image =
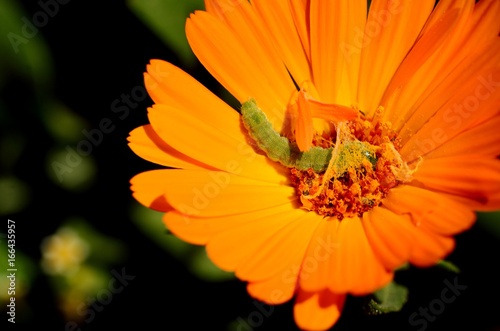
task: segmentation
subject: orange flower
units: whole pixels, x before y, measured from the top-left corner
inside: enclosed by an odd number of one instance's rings
[[[301,329],[326,330],[338,320],[347,294],[366,295],[390,283],[395,269],[406,263],[424,267],[434,265],[454,249],[454,235],[471,227],[477,210],[488,211],[500,209],[500,134],[500,49],[499,30],[500,0],[446,0],[434,7],[434,0],[410,1],[372,1],[368,12],[367,1],[263,0],[205,0],[206,11],[197,11],[187,20],[186,33],[194,53],[211,74],[242,104],[251,98],[265,112],[274,129],[302,152],[314,146],[333,149],[326,172],[289,168],[269,159],[241,124],[241,115],[184,72],[165,61],[152,60],[145,74],[145,85],[155,104],[148,111],[150,123],[130,132],[129,147],[140,157],[168,168],[140,173],[131,180],[133,196],[146,207],[165,212],[164,223],[177,236],[190,243],[206,246],[209,257],[222,269],[231,271],[248,284],[249,295],[269,304],[282,304],[295,296],[294,319]]]

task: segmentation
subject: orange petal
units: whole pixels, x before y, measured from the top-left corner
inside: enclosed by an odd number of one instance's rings
[[[281,81],[281,85],[293,89],[289,75],[280,55],[280,52],[272,38],[272,34],[266,28],[265,24],[257,14],[255,6],[247,1],[221,0],[206,0],[206,4],[210,3],[210,8],[216,8],[216,15],[231,31],[240,42],[239,44],[245,48],[248,54],[252,54],[252,59],[259,59],[258,68],[255,67],[273,78],[275,82]],[[280,17],[284,14],[280,12]],[[258,64],[254,62],[254,65]]]
[[[477,50],[482,54],[472,55],[455,68],[438,86],[429,86],[428,91],[412,108],[413,115],[408,116],[401,129],[401,135],[403,147],[401,153],[411,159],[424,155],[445,142],[452,139],[458,134],[492,118],[499,112],[496,106],[500,101],[500,64],[497,59],[497,55],[500,50],[500,42],[493,44]]]
[[[500,162],[496,159],[488,159],[472,156],[458,156],[435,159],[424,160],[418,170],[414,175],[414,179],[422,183],[424,187],[433,190],[471,199],[484,209],[485,208],[500,209]]]
[[[358,113],[352,108],[340,105],[330,104],[315,100],[311,96],[306,96],[307,92],[303,89],[298,94],[297,107],[297,115],[295,131],[297,145],[301,151],[307,151],[312,146],[312,142],[314,131],[314,127],[313,118],[319,118],[331,122],[339,122],[352,120],[358,116]]]
[[[177,236],[183,240],[193,244],[202,245],[206,245],[211,238],[219,233],[224,232],[252,221],[273,215],[278,215],[282,213],[286,213],[290,211],[291,207],[288,203],[266,209],[233,215],[214,217],[197,217],[186,213],[182,213],[175,211],[165,214],[163,221],[168,229]]]
[[[331,218],[319,226],[310,244],[301,269],[300,278],[300,287],[307,291],[314,291],[321,290],[327,287],[332,291],[340,293],[367,294],[383,286],[392,279],[392,273],[383,267],[375,255],[367,238],[360,219],[356,218],[339,220]]]
[[[378,107],[383,94],[391,79],[405,57],[414,44],[424,24],[432,11],[435,1],[429,0],[415,2],[406,0],[400,1],[372,0],[366,24],[363,31],[359,31],[355,51],[361,52],[361,64],[358,94],[359,107],[368,115],[372,114]]]
[[[406,215],[410,214],[414,225],[411,230],[412,240],[412,246],[409,261],[415,265],[423,267],[434,265],[452,251],[454,247],[454,240],[450,236],[440,234],[454,234],[470,226],[471,224],[471,213],[462,208],[458,209],[466,214],[460,214],[452,212],[450,216],[446,216],[446,212],[449,212],[451,208],[459,206],[455,202],[441,194],[436,193],[407,185],[393,188],[384,201],[384,206],[399,215]],[[458,216],[458,221],[453,218]]]
[[[423,229],[443,235],[454,235],[468,229],[474,223],[475,216],[470,207],[456,201],[444,194],[409,185],[402,185],[391,190],[389,194],[384,201],[384,206],[399,215],[410,215],[414,225]]]
[[[332,264],[331,260],[336,259],[337,251],[340,247],[339,239],[337,235],[340,222],[332,219],[328,219],[320,223],[310,241],[309,246],[302,262],[300,273],[300,286],[303,290],[312,292],[322,290],[328,287],[333,277],[336,277],[331,273]]]
[[[432,81],[426,77],[425,81],[421,76],[415,75],[424,64],[429,62],[431,55],[436,54],[437,50],[444,44],[447,36],[453,32],[452,28],[456,25],[456,22],[460,16],[458,10],[449,11],[449,12],[425,34],[422,35],[412,48],[393,76],[386,89],[380,104],[387,106],[393,103],[392,107],[397,110],[399,105],[401,105],[400,109],[405,109],[409,106],[403,108],[402,95],[405,89],[407,90],[404,97],[410,98],[409,88],[406,87],[410,81],[416,81],[418,77],[418,83],[428,82]],[[397,114],[401,116],[401,110]],[[396,114],[391,114],[394,118]],[[414,103],[406,103],[409,105]]]
[[[264,156],[256,153],[246,142],[246,138],[242,135],[238,138],[233,137],[226,133],[226,127],[214,126],[211,122],[187,112],[161,104],[157,104],[150,108],[148,114],[151,124],[158,136],[169,143],[172,147],[188,156],[212,167],[246,177],[255,178],[276,183],[282,182],[285,178],[278,173],[285,170],[283,166],[271,162]],[[235,118],[228,126],[241,127],[239,118]]]
[[[297,118],[296,122],[295,133],[296,142],[298,147],[300,151],[305,151],[309,150],[312,145],[313,133],[313,123],[310,108],[303,92],[301,91],[298,96]]]
[[[210,167],[177,151],[163,141],[154,131],[150,125],[144,125],[131,131],[128,138],[129,146],[137,155],[144,159],[154,163],[169,167],[188,169],[202,169],[217,170]]]
[[[164,187],[161,185],[157,185],[160,183],[159,179],[163,178],[163,174],[168,170],[153,170],[151,171],[143,172],[133,177],[130,182],[133,197],[140,203],[145,206],[155,210],[165,212],[173,210],[172,206],[168,204],[164,196]]]
[[[359,114],[352,108],[340,105],[332,104],[328,104],[312,99],[308,99],[307,102],[308,102],[312,117],[316,118],[320,118],[329,121],[334,122],[349,121],[355,119]]]
[[[498,129],[500,126],[500,116],[497,116],[486,121],[462,133],[435,149],[425,156],[426,159],[438,158],[452,156],[468,155],[472,154],[477,156],[482,155],[486,157],[494,158],[499,154],[500,138],[500,134],[498,134]]]
[[[381,104],[391,111],[384,112],[384,119],[391,122],[396,130],[401,127],[416,110],[415,106],[432,88],[441,84],[448,75],[471,51],[471,47],[464,47],[461,43],[464,32],[467,28],[473,9],[473,2],[468,0],[452,1],[440,1],[429,19],[423,32],[394,75],[382,99]],[[447,7],[444,3],[451,4]]]
[[[226,18],[231,23],[225,23],[211,14],[201,11],[196,11],[186,22],[186,33],[190,45],[199,60],[214,77],[234,96],[242,103],[252,97],[256,99],[259,105],[267,114],[275,129],[279,131],[284,120],[284,112],[291,94],[295,89],[293,82],[282,63],[278,63],[271,50],[267,50],[259,41],[261,36],[257,35],[259,27],[252,22],[255,14],[249,4],[242,1],[234,10],[225,12]],[[238,35],[240,29],[230,27],[239,23],[243,24],[241,28],[245,31],[244,35]],[[272,88],[263,88],[263,86],[272,86]]]
[[[358,0],[354,1],[310,1],[310,28],[309,32],[311,52],[311,61],[313,77],[313,81],[319,93],[321,101],[332,104],[340,104],[350,106],[356,102],[356,96],[358,81],[360,52],[349,52],[347,48],[352,47],[359,28],[363,29],[366,18],[366,1]]]
[[[159,60],[151,60],[144,75],[145,83],[148,92],[155,103],[166,104],[174,108],[180,109],[197,117],[204,121],[210,122],[213,126],[224,128],[225,133],[233,137],[241,139],[243,135],[238,125],[233,124],[239,120],[239,114],[195,79],[174,65],[165,61]]]
[[[267,34],[272,38],[272,42],[291,75],[295,81],[301,83],[305,81],[311,81],[311,74],[306,54],[309,50],[304,49],[294,22],[294,18],[289,3],[285,1],[251,0],[251,3],[261,18],[266,28]],[[305,9],[301,14],[305,17]],[[301,22],[305,24],[304,18]]]
[[[207,245],[207,251],[208,255],[213,262],[222,269],[230,271],[236,270],[244,264],[244,261],[248,259],[269,242],[273,242],[273,237],[282,231],[285,227],[291,223],[296,222],[304,215],[304,211],[290,208],[289,210],[278,214],[274,214],[274,209],[270,209],[267,215],[263,214],[261,217],[221,232],[210,239]]]
[[[454,235],[469,229],[474,223],[476,219],[476,214],[466,205],[447,198],[446,204],[439,208],[438,208],[426,215],[426,217],[419,222],[421,228],[437,234],[446,235]]]
[[[451,10],[459,10],[466,9],[468,13],[472,13],[475,1],[469,0],[440,0],[436,5],[431,16],[430,16],[423,29],[421,35],[428,33],[431,28],[437,23]]]
[[[363,226],[366,232],[367,237],[376,255],[388,270],[394,270],[409,260],[411,250],[413,243],[413,238],[412,234],[413,226],[410,220],[405,215],[397,215],[383,207],[377,208],[377,207],[369,212],[364,214],[363,221]]]
[[[379,261],[371,247],[363,228],[361,220],[357,217],[352,219],[345,219],[341,222],[337,236],[339,240],[339,248],[336,255],[333,259],[333,271],[332,280],[330,284],[330,291],[349,292],[356,295],[364,295],[372,292],[384,286],[393,279],[393,274],[391,270],[387,270]]]
[[[308,10],[309,0],[289,0],[291,14],[293,18],[294,24],[300,39],[304,53],[309,64],[310,62],[310,53],[309,30],[309,15]]]
[[[270,277],[282,277],[285,272],[293,270],[298,267],[297,261],[300,261],[304,254],[313,233],[318,223],[322,221],[322,217],[314,213],[307,212],[303,212],[300,218],[291,219],[289,223],[256,250],[249,256],[245,258],[237,268],[235,273],[238,278],[250,280],[254,281],[263,280]],[[279,271],[283,273],[279,275]]]
[[[295,193],[293,188],[285,185],[271,184],[220,171],[204,171],[171,169],[162,173],[162,178],[158,181],[163,187],[167,201],[179,211],[189,216],[210,217],[239,214],[286,204],[294,205]]]
[[[237,9],[237,6],[241,5],[242,1],[228,0],[204,0],[204,6],[206,11],[222,20],[224,20],[228,12],[231,12]]]
[[[477,2],[475,6],[470,27],[470,35],[464,36],[465,40],[476,40],[478,44],[485,43],[492,39],[497,39],[500,31],[500,25],[498,19],[500,15],[500,2],[497,0],[482,0]]]
[[[291,266],[277,272],[277,275],[262,281],[248,283],[247,288],[248,293],[253,297],[268,304],[276,305],[277,304],[281,304],[290,300],[295,293],[298,270],[300,263],[297,259],[295,269]]]
[[[413,234],[415,244],[413,245],[409,262],[419,267],[426,267],[433,266],[448,255],[455,247],[455,243],[453,238],[434,234],[422,229],[416,228]]]
[[[338,320],[341,314],[345,301],[346,295],[333,293],[327,290],[325,290],[318,292],[309,293],[300,289],[294,305],[294,317],[297,325],[303,330],[315,330],[322,331],[331,328]]]

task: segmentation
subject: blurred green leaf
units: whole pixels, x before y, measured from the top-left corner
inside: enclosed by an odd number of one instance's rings
[[[196,59],[190,48],[185,35],[185,21],[194,10],[204,8],[204,0],[128,0],[128,5],[132,12],[138,17],[169,47],[176,53],[186,66],[191,66],[195,63]]]
[[[64,143],[73,143],[81,139],[83,129],[85,129],[85,124],[83,119],[57,100],[47,101],[43,106],[43,110],[41,114],[43,123],[44,123],[49,133],[51,133],[53,137]]]
[[[197,275],[200,278],[209,281],[223,281],[227,280],[234,279],[234,273],[224,271],[214,265],[212,261],[207,257],[206,251],[204,247],[198,247],[192,255],[190,261],[190,268],[193,274]]]
[[[486,230],[497,237],[500,241],[500,211],[496,211],[498,212],[488,212],[490,213],[482,212],[478,213],[478,218],[477,222],[479,226]]]
[[[131,215],[133,221],[142,231],[158,245],[177,258],[185,257],[193,248],[194,246],[181,240],[173,235],[168,233],[166,228],[162,221],[162,217],[164,213],[155,211],[147,208],[136,202],[132,204]]]
[[[75,147],[69,145],[64,148],[60,148],[48,153],[46,161],[46,172],[48,177],[52,179],[54,183],[70,191],[77,192],[85,190],[93,184],[97,171],[95,162],[91,155],[83,155],[78,152],[78,143]]]
[[[164,213],[155,211],[147,208],[136,202],[132,205],[131,214],[132,219],[137,226],[149,237],[157,244],[164,249],[170,254],[184,263],[185,263],[192,273],[201,279],[209,281],[221,281],[234,278],[233,273],[224,271],[215,266],[209,259],[206,254],[204,247],[190,244],[180,239],[168,231],[162,221]]]
[[[19,211],[23,209],[26,205],[29,199],[29,186],[17,178],[13,176],[7,176],[5,177],[0,177],[0,215],[6,215],[14,213]]]
[[[6,79],[5,72],[12,72],[26,77],[32,80],[38,88],[37,91],[45,89],[51,81],[52,77],[53,67],[49,50],[41,35],[40,30],[30,22],[30,18],[25,14],[17,1],[11,0],[2,0],[0,3],[0,26],[2,37],[0,40],[0,86],[2,83],[1,79]],[[31,29],[26,22],[32,25]]]
[[[385,287],[373,293],[373,297],[370,301],[368,305],[368,314],[375,315],[400,311],[408,299],[408,289],[404,286],[401,285],[394,282],[391,282]]]
[[[106,287],[110,277],[109,273],[101,269],[85,265],[82,265],[75,274],[65,280],[65,287],[60,287],[59,290],[68,291],[68,289],[75,290],[82,294],[82,303],[84,298],[84,297],[94,294],[99,290]],[[54,287],[58,287],[61,282],[54,278]]]
[[[444,260],[440,260],[436,265],[448,271],[455,273],[460,273],[460,269],[456,265],[449,261]]]

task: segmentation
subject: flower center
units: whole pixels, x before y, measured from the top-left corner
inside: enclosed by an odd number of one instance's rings
[[[316,173],[312,168],[303,171],[292,167],[290,171],[291,183],[295,188],[304,209],[310,210],[324,216],[333,216],[341,220],[345,217],[356,217],[373,208],[380,205],[390,189],[395,187],[400,183],[410,181],[415,170],[411,170],[401,157],[399,153],[400,147],[400,140],[388,122],[381,122],[380,117],[383,109],[379,108],[374,118],[370,121],[360,115],[354,121],[337,123],[333,134],[316,135],[313,142],[314,146],[328,147],[333,146],[332,156],[325,172]]]

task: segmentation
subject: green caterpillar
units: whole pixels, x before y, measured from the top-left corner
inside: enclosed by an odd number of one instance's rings
[[[332,155],[333,148],[322,148],[316,146],[305,152],[301,152],[298,148],[296,144],[291,143],[286,137],[282,137],[279,133],[275,131],[265,114],[258,106],[254,99],[250,99],[243,103],[241,109],[242,121],[249,134],[255,141],[260,149],[265,152],[270,159],[280,163],[289,168],[295,168],[302,171],[312,168],[317,173],[324,172],[327,168]]]

